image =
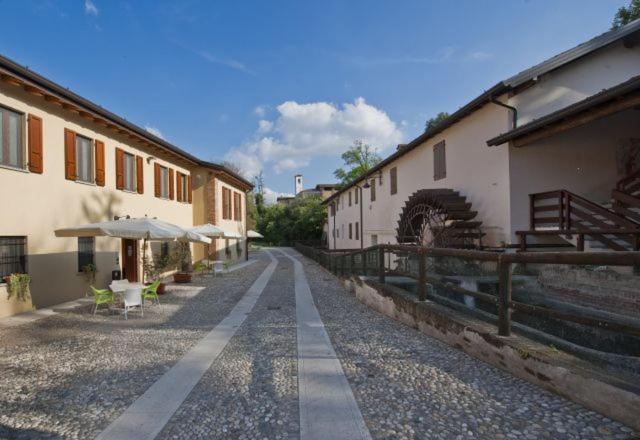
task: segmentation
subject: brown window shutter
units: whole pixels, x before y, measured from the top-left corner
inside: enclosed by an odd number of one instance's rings
[[[116,167],[116,188],[121,190],[124,189],[124,151],[116,147],[115,155]]]
[[[187,189],[188,203],[191,204],[192,202],[192,177],[190,174],[187,178]]]
[[[137,187],[137,191],[140,195],[144,193],[144,175],[143,158],[139,156],[136,156],[136,171]]]
[[[65,179],[76,181],[76,133],[68,129],[65,129]]]
[[[390,171],[390,191],[391,195],[393,195],[397,193],[397,167],[393,167]]]
[[[182,202],[182,181],[181,176],[182,178],[182,173],[178,172],[176,172],[176,181],[177,195],[176,199],[178,202]]]
[[[170,168],[168,171],[169,189],[169,199],[172,200],[174,199],[174,170]]]
[[[96,185],[101,186],[105,186],[105,155],[104,142],[95,139],[95,176]]]
[[[154,166],[154,191],[155,197],[160,197],[161,195],[161,182],[160,171],[161,171],[159,163],[155,163]]]
[[[43,174],[43,142],[42,123],[42,119],[36,116],[29,114],[28,119],[28,143],[29,165],[29,170],[34,173]]]

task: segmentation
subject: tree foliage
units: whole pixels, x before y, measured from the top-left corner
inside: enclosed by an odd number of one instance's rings
[[[326,210],[322,203],[321,197],[317,196],[297,199],[289,205],[274,204],[264,206],[263,212],[258,218],[258,230],[265,237],[264,241],[273,245],[287,245],[300,240],[318,240],[322,238],[323,228],[326,221]]]
[[[431,118],[426,121],[425,126],[425,131],[426,131],[437,125],[444,120],[450,116],[449,113],[445,112],[441,112],[436,115],[436,116]]]
[[[615,29],[625,25],[635,20],[640,18],[640,0],[631,0],[627,7],[620,7],[616,13],[613,20],[612,25],[612,29]]]
[[[351,148],[350,148],[340,156],[347,167],[334,170],[334,176],[340,181],[341,185],[346,185],[362,176],[381,161],[380,156],[376,154],[371,146],[357,139]]]

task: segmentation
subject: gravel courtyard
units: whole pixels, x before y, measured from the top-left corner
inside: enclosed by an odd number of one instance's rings
[[[493,438],[535,439],[542,438],[636,438],[629,428],[531,385],[368,309],[342,288],[338,280],[315,263],[288,249],[271,251],[278,265],[243,323],[166,424],[162,424],[157,438],[282,439],[300,438],[295,286],[293,262],[282,251],[301,261],[316,306],[372,439]],[[163,308],[147,307],[144,318],[134,315],[127,321],[103,313],[94,317],[86,309],[63,313],[17,327],[0,328],[0,438],[28,438],[83,439],[96,437],[227,316],[272,261],[267,252],[257,252],[255,263],[220,277],[200,277],[187,287],[174,287],[162,298]]]

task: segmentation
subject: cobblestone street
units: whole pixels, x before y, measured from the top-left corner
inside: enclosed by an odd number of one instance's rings
[[[147,307],[143,317],[133,316],[127,321],[105,313],[92,317],[88,308],[62,313],[36,322],[10,328],[0,327],[0,438],[58,438],[62,439],[111,438],[315,439],[314,429],[342,429],[344,423],[358,427],[363,420],[364,431],[346,438],[403,439],[460,438],[514,439],[563,438],[635,438],[631,429],[501,371],[367,308],[348,293],[334,276],[290,248],[255,252],[256,262],[220,277],[200,276],[188,287],[171,286],[161,300],[163,307]],[[212,363],[190,384],[180,384],[186,396],[168,419],[156,418],[151,428],[125,424],[134,403],[142,404],[152,385],[158,384],[207,337],[222,345],[220,354],[196,353]],[[342,371],[315,370],[312,357],[305,360],[310,369],[300,370],[302,348],[322,351],[316,362],[336,360]],[[316,306],[310,310],[301,310],[305,281]],[[224,319],[236,313],[244,319],[237,328],[227,328]],[[304,313],[316,310],[323,323],[300,322]],[[335,414],[334,398],[348,406],[353,403],[354,411]],[[303,325],[320,331],[314,339],[300,338]],[[108,428],[116,426],[131,433],[125,437],[112,436]],[[250,292],[257,299],[240,309],[236,308]],[[326,331],[329,348],[314,345]],[[302,263],[303,272],[297,274],[292,258]],[[336,426],[321,425],[336,415]],[[302,398],[302,389],[313,405]]]

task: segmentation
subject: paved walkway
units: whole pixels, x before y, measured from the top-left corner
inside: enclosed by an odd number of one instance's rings
[[[261,252],[257,262],[218,278],[204,277],[163,297],[165,313],[150,308],[145,317],[126,321],[106,315],[93,317],[85,310],[69,311],[18,327],[0,329],[0,438],[131,438],[310,439],[535,438],[634,438],[630,429],[511,376],[368,309],[347,293],[333,276],[291,250]]]

